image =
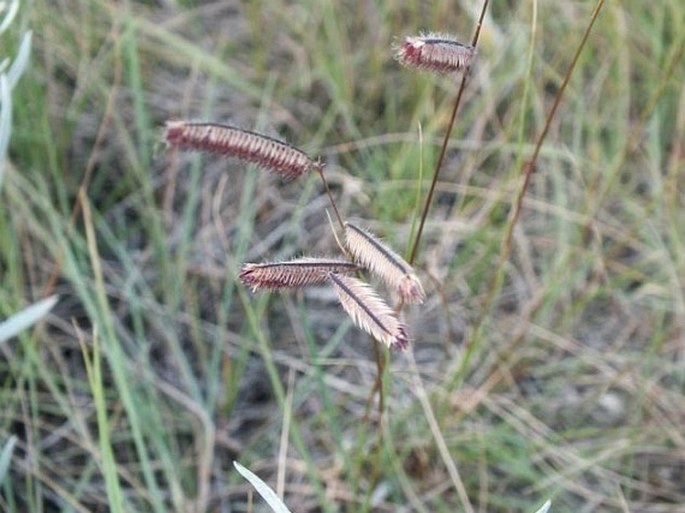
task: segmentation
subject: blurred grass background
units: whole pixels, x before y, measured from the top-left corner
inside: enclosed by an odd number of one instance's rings
[[[24,30],[34,30],[32,63],[14,92],[12,136],[0,200],[0,320],[53,292],[61,299],[45,323],[0,346],[0,445],[13,434],[18,440],[0,494],[0,510],[9,512],[90,511],[248,511],[248,485],[232,470],[236,459],[283,493],[291,511],[468,511],[497,512],[533,511],[549,497],[553,512],[683,512],[685,494],[685,5],[681,0],[608,2],[601,13],[544,145],[494,303],[484,310],[522,164],[529,155],[594,6],[594,2],[492,2],[416,265],[430,299],[406,313],[414,338],[412,352],[391,354],[378,480],[372,479],[378,439],[373,407],[367,405],[377,375],[370,339],[353,327],[328,289],[286,294],[252,294],[236,282],[241,263],[337,251],[325,213],[328,204],[316,175],[289,183],[236,162],[166,151],[160,141],[164,120],[189,118],[228,122],[278,135],[327,161],[326,171],[344,216],[358,218],[398,249],[407,248],[418,188],[426,190],[455,94],[454,80],[409,72],[392,60],[391,44],[406,35],[435,29],[470,40],[481,2],[305,1],[158,1],[35,0],[22,4],[18,19],[0,41],[0,58],[15,56]]]

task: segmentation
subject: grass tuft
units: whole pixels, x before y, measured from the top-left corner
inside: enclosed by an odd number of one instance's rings
[[[562,2],[489,2],[459,100],[454,75],[410,72],[392,58],[397,37],[424,31],[469,35],[477,28],[483,2],[276,2],[0,2],[0,20],[12,9],[13,21],[0,32],[0,74],[14,65],[32,28],[30,60],[11,91],[11,111],[3,89],[1,133],[7,142],[0,193],[0,324],[55,293],[60,299],[47,316],[0,343],[0,510],[11,513],[49,511],[247,511],[250,487],[231,465],[237,459],[279,493],[291,511],[534,511],[550,497],[552,513],[574,511],[679,513],[685,501],[682,484],[685,296],[682,285],[685,274],[685,146],[685,4],[671,0],[652,10],[637,0],[605,3],[570,76],[566,75],[596,4]],[[333,286],[307,287],[285,294],[251,294],[237,279],[244,262],[289,262],[301,255],[336,255],[347,218],[401,249],[427,292],[424,302],[389,313],[413,334],[407,352],[388,352],[344,314]],[[287,183],[272,174],[252,173],[255,163],[192,152],[159,151],[168,119],[227,120],[261,134],[277,134],[325,162],[325,181],[309,172]],[[432,185],[419,174],[439,168]],[[548,116],[563,86],[565,91],[553,117]]]

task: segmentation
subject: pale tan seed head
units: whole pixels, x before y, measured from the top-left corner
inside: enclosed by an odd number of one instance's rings
[[[328,275],[331,284],[335,290],[344,309],[352,319],[357,326],[391,349],[405,349],[409,343],[409,339],[407,327],[397,319],[393,311],[381,297],[366,283],[356,278],[332,273]]]
[[[310,170],[318,170],[322,168],[322,164],[312,159],[302,151],[286,143],[263,134],[223,124],[203,122],[177,121],[167,121],[165,132],[165,141],[171,146],[186,150],[214,153],[230,157],[235,157],[256,164],[261,167],[269,169],[287,179],[298,177]]]
[[[364,267],[376,275],[391,288],[397,292],[402,300],[408,303],[422,303],[425,299],[425,293],[421,283],[413,269],[401,256],[396,253],[387,245],[368,231],[359,227],[347,221],[345,225],[345,240],[346,246],[355,259]]]

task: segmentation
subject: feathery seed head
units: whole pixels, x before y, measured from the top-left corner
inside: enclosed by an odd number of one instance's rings
[[[406,37],[403,43],[395,47],[395,58],[404,66],[445,74],[453,73],[470,67],[475,51],[473,46],[460,43],[453,37],[446,34],[431,33],[424,35]]]
[[[366,283],[356,278],[330,273],[328,276],[331,284],[335,290],[344,309],[352,319],[357,326],[391,349],[406,349],[409,343],[409,339],[407,327],[397,319],[393,311],[377,293]]]
[[[410,303],[422,303],[425,298],[425,293],[421,284],[412,267],[399,255],[388,246],[369,232],[347,221],[345,225],[345,244],[349,251],[362,266],[378,276],[385,283],[399,294],[403,301]]]
[[[175,121],[167,121],[165,129],[165,140],[167,144],[185,150],[191,150],[218,154],[229,157],[235,157],[256,164],[261,167],[269,169],[287,179],[295,178],[312,169],[319,170],[323,167],[321,161],[315,161],[302,151],[280,140],[255,132],[223,124],[203,122]]]
[[[421,283],[415,274],[411,273],[412,274],[407,274],[400,279],[397,285],[397,290],[401,298],[406,302],[412,304],[416,303],[421,304],[425,299],[425,293]]]
[[[246,285],[252,287],[253,291],[261,288],[268,289],[296,288],[324,283],[331,272],[342,273],[350,273],[359,269],[356,265],[347,261],[336,259],[302,257],[285,262],[263,263],[250,263],[244,264],[239,274],[240,280]]]

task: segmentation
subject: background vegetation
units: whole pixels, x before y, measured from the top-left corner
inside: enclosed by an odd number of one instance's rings
[[[0,493],[1,511],[248,511],[248,485],[232,468],[236,459],[282,493],[291,511],[533,511],[549,497],[555,512],[682,512],[685,496],[685,4],[680,0],[606,2],[543,147],[494,301],[487,300],[520,175],[595,4],[560,0],[491,3],[417,263],[429,300],[405,313],[415,338],[410,352],[391,354],[385,382],[387,416],[379,434],[373,391],[376,373],[371,340],[353,327],[327,288],[292,294],[249,293],[235,279],[241,263],[337,251],[325,213],[328,204],[316,175],[288,183],[235,162],[168,152],[160,145],[160,128],[167,119],[211,119],[276,133],[327,162],[326,171],[344,216],[356,217],[400,250],[408,246],[419,193],[432,171],[455,93],[454,80],[406,71],[391,59],[394,39],[423,30],[447,31],[469,41],[482,3],[474,1],[174,1],[36,0],[23,3],[18,19],[2,37],[0,58],[15,56],[25,30],[34,29],[32,63],[13,93],[12,139],[0,199],[0,320],[53,292],[61,298],[45,322],[0,346],[0,446],[14,434],[17,441]]]

